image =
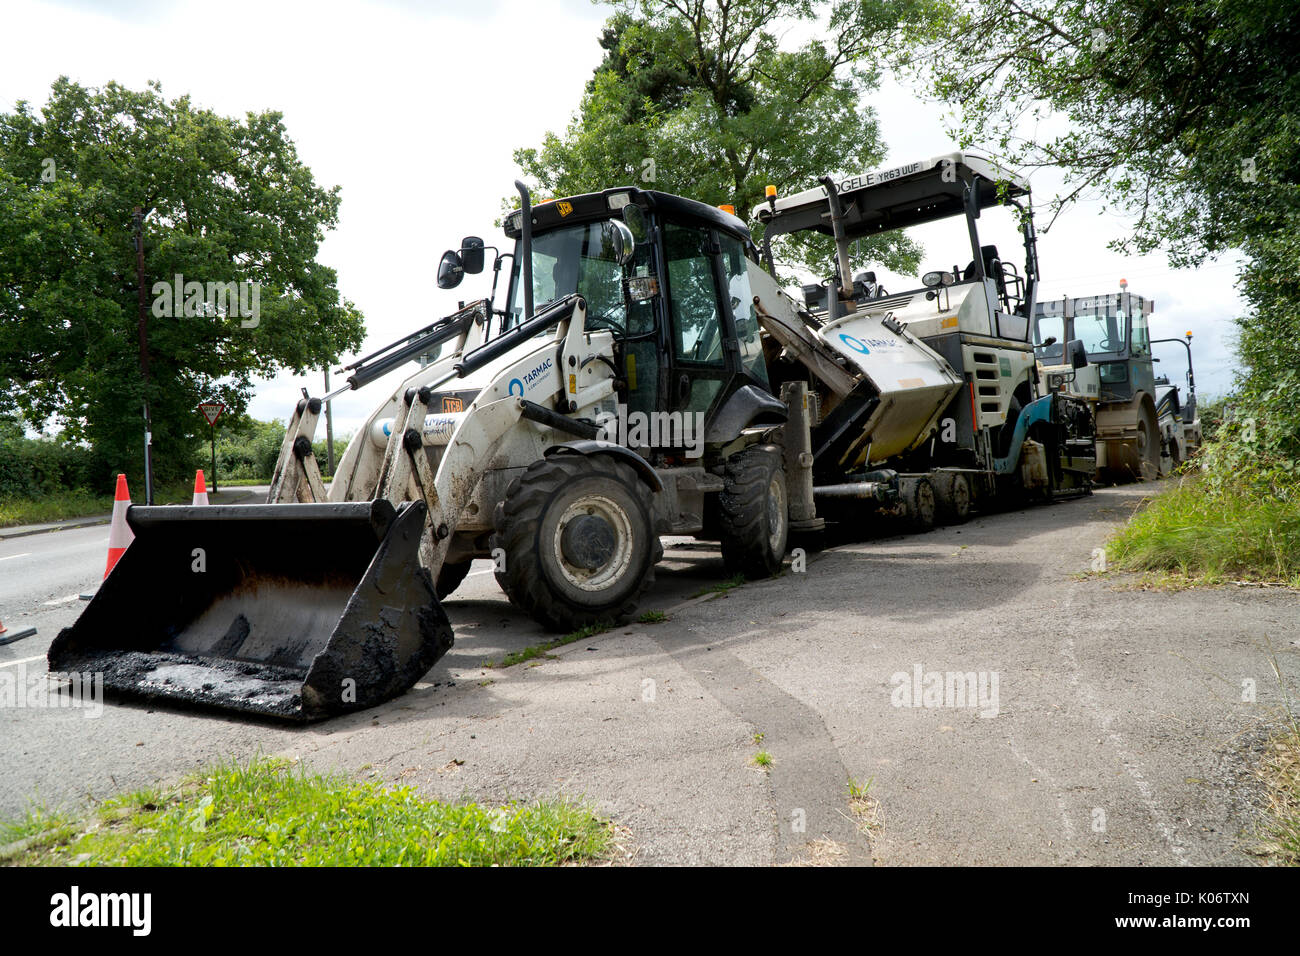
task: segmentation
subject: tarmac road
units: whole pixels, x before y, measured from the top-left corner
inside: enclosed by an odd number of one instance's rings
[[[588,800],[623,826],[632,861],[641,863],[1144,864],[1247,863],[1259,796],[1251,774],[1284,697],[1270,661],[1275,660],[1293,696],[1300,685],[1300,593],[1278,589],[1226,588],[1169,593],[1131,589],[1128,576],[1085,577],[1096,548],[1151,486],[1101,490],[1091,498],[976,518],[962,527],[841,544],[808,557],[806,571],[701,598],[690,597],[723,577],[716,553],[698,545],[669,552],[649,607],[669,609],[666,623],[631,625],[564,647],[535,666],[484,669],[482,662],[545,637],[503,600],[485,561],[447,603],[458,643],[414,691],[380,708],[303,729],[110,702],[97,720],[72,710],[0,709],[0,816],[13,816],[34,796],[56,806],[173,777],[203,761],[262,752],[302,757],[310,765],[412,784],[433,795],[501,801],[559,793]],[[22,612],[6,625],[40,623],[40,636],[0,649],[0,675],[8,662],[41,653],[58,628],[76,615],[75,603]],[[31,538],[0,542],[0,577],[24,560],[41,561]],[[875,802],[869,834],[846,796],[849,778],[866,785]],[[752,762],[759,749],[774,759],[767,771]]]

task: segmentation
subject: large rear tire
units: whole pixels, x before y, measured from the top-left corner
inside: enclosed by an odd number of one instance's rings
[[[1144,480],[1154,480],[1160,476],[1160,439],[1157,420],[1152,410],[1144,405],[1139,411],[1137,430],[1134,452],[1136,457],[1135,466],[1139,477]]]
[[[958,472],[941,472],[935,473],[933,480],[936,509],[936,520],[939,524],[952,525],[965,523],[970,517],[973,497],[969,479],[965,474]]]
[[[925,532],[933,529],[936,521],[937,509],[935,489],[927,477],[900,479],[900,488],[904,510],[904,520],[909,530],[915,532]]]
[[[789,536],[788,501],[786,481],[779,450],[772,446],[754,446],[732,456],[726,463],[724,490],[718,494],[722,554],[725,568],[729,574],[743,573],[749,579],[770,577],[782,569]]]
[[[496,576],[511,601],[551,630],[572,631],[598,623],[620,623],[632,616],[643,593],[654,583],[654,566],[662,555],[662,545],[654,532],[651,490],[630,466],[605,455],[561,455],[537,461],[511,483],[497,514],[497,524],[490,547],[504,550],[504,568]]]

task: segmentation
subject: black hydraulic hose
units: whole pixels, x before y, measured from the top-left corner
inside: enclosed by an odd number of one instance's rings
[[[462,334],[469,322],[473,321],[473,314],[467,313],[459,318],[437,326],[427,333],[414,339],[404,346],[369,364],[362,365],[346,380],[352,389],[357,389],[382,376],[394,368],[437,346]]]
[[[460,363],[453,366],[458,376],[462,377],[517,347],[520,343],[556,325],[571,315],[579,302],[583,301],[581,295],[573,294],[550,305],[535,316],[514,327],[467,354]]]
[[[592,423],[566,417],[531,401],[520,399],[522,418],[586,439],[596,439],[601,433],[601,428]]]

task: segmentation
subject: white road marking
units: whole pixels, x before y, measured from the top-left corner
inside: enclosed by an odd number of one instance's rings
[[[79,594],[73,594],[64,597],[44,602],[43,601],[43,606],[56,606],[80,599],[79,598]]]
[[[0,668],[28,663],[40,660],[46,660],[46,655],[38,655],[31,657],[12,661],[0,662]]]
[[[10,560],[22,557],[29,556],[32,552],[25,552],[18,554],[0,557],[0,561]]]

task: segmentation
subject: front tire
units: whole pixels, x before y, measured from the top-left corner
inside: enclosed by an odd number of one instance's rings
[[[603,622],[620,623],[632,616],[643,593],[654,583],[654,566],[662,555],[662,547],[654,531],[652,493],[631,466],[607,456],[561,455],[537,461],[511,483],[497,514],[497,525],[490,547],[504,550],[504,569],[496,574],[509,599],[545,626],[556,631],[572,631]]]
[[[718,497],[722,554],[725,568],[730,575],[740,573],[751,579],[774,576],[782,567],[788,542],[789,531],[787,486],[779,450],[772,446],[755,446],[734,455],[726,462],[725,485]]]

